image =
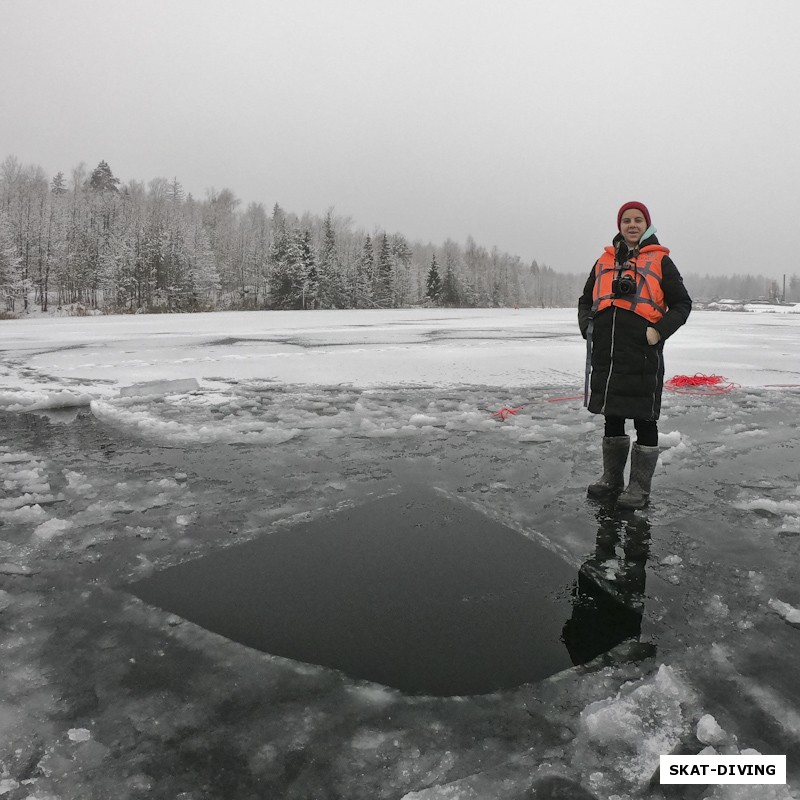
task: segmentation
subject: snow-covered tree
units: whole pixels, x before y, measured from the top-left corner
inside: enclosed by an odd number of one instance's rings
[[[58,172],[51,182],[51,192],[55,195],[59,196],[65,194],[67,191],[65,178],[63,172]]]
[[[376,305],[383,307],[392,307],[394,299],[394,271],[391,250],[388,237],[385,232],[381,237],[374,279],[374,296]]]
[[[401,307],[409,304],[411,288],[411,277],[410,270],[413,258],[413,253],[405,237],[401,234],[394,234],[390,241],[390,249],[392,261],[393,283],[393,298],[392,302],[395,307]]]
[[[207,199],[203,206],[203,223],[207,231],[222,285],[223,290],[241,296],[246,286],[242,285],[241,274],[237,264],[238,246],[237,242],[240,226],[236,211],[241,201],[228,189],[216,190],[212,188],[207,191]]]
[[[190,257],[189,282],[193,295],[194,307],[203,307],[212,302],[214,295],[221,289],[219,276],[215,262],[214,254],[211,248],[208,236],[202,225],[194,226],[190,235],[189,246]]]
[[[21,296],[23,289],[20,267],[21,260],[18,254],[12,231],[12,227],[8,215],[0,210],[0,302],[5,310],[14,311],[16,302]]]
[[[107,191],[118,192],[119,179],[114,176],[111,169],[106,161],[101,160],[97,166],[93,171],[89,179],[89,188],[95,191]]]
[[[269,252],[270,274],[267,301],[272,308],[295,308],[298,301],[297,278],[293,273],[300,259],[292,233],[288,228],[286,218],[276,206],[273,216],[273,233]]]
[[[371,308],[374,304],[373,296],[375,260],[371,237],[367,234],[356,263],[355,278],[353,284],[353,296],[352,307],[357,308]]]
[[[435,304],[439,303],[442,291],[442,282],[439,273],[435,253],[432,257],[430,268],[427,275],[426,286],[426,297]]]
[[[306,309],[317,308],[319,288],[319,279],[316,261],[312,243],[312,235],[309,229],[298,232],[297,241],[297,246],[299,253],[299,276],[301,280],[301,308]]]
[[[332,213],[329,209],[324,219],[322,227],[322,236],[318,255],[319,285],[318,295],[320,308],[343,308],[347,306],[348,301],[343,272],[343,267],[337,245],[336,233]]]
[[[167,198],[170,203],[175,204],[180,204],[185,198],[185,193],[181,184],[175,176],[167,188]]]

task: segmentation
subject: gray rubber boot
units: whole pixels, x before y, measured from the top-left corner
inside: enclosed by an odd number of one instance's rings
[[[629,484],[617,500],[617,507],[627,509],[642,509],[648,504],[652,479],[657,464],[659,453],[659,446],[645,446],[635,443],[632,448],[631,457],[631,467]]]
[[[590,484],[587,490],[587,494],[593,497],[602,498],[623,490],[625,485],[624,472],[630,447],[630,436],[621,436],[619,437],[603,437],[602,444],[603,466],[604,471],[602,476],[597,482]]]

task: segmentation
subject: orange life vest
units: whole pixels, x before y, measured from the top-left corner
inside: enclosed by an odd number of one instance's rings
[[[608,245],[595,266],[595,280],[593,296],[593,311],[597,312],[609,307],[614,306],[633,311],[653,323],[658,322],[667,311],[662,284],[662,259],[669,253],[668,249],[660,245],[654,244],[643,247],[636,258],[623,265],[615,264],[615,249]],[[612,287],[613,281],[624,275],[635,278],[635,292],[620,296],[615,296]]]

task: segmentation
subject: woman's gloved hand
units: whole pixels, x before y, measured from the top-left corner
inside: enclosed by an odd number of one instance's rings
[[[646,330],[646,338],[649,345],[653,346],[657,344],[661,339],[661,334],[653,327],[648,327]]]

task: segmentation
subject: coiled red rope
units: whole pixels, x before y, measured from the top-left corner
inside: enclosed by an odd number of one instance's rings
[[[677,375],[664,382],[664,388],[675,393],[705,395],[724,394],[728,393],[739,387],[739,385],[728,381],[725,377],[717,375],[706,375],[699,372],[692,376],[684,375]]]
[[[505,405],[497,411],[492,413],[492,416],[498,418],[502,421],[506,421],[509,416],[514,416],[520,411],[524,409],[524,406],[510,407]]]

